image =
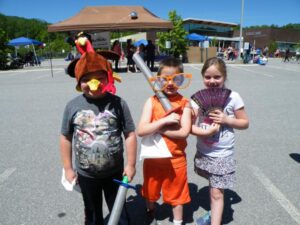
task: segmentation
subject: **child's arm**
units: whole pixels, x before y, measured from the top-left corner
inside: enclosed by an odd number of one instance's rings
[[[137,141],[135,132],[132,131],[127,134],[125,134],[125,144],[127,155],[127,164],[124,170],[124,176],[125,174],[128,178],[129,183],[133,178],[136,172],[135,166],[136,164],[137,145]]]
[[[191,108],[188,102],[187,104],[183,110],[183,113],[180,119],[180,124],[165,126],[160,129],[160,133],[165,135],[171,138],[180,139],[186,139],[191,131],[191,123],[192,117]]]
[[[192,125],[192,132],[190,132],[194,135],[198,136],[202,138],[207,138],[212,136],[218,132],[220,128],[220,125],[216,123],[212,123],[210,127],[208,129],[204,129],[200,127],[195,126],[197,125]]]
[[[67,180],[67,181],[71,183],[76,177],[76,174],[73,169],[72,162],[72,139],[73,138],[62,135],[60,135],[60,145],[61,157],[63,165],[63,167],[65,171],[65,176]]]
[[[195,125],[197,116],[198,116],[198,111],[197,109],[193,109],[193,123],[191,133],[194,135],[198,136],[202,138],[207,138],[212,136],[218,132],[220,128],[220,125],[215,123],[212,123],[210,127],[208,129],[204,129]]]
[[[225,113],[220,110],[215,110],[215,111],[210,113],[209,116],[214,122],[222,125],[226,125],[231,127],[235,129],[241,129],[239,130],[246,129],[249,127],[249,120],[245,110],[244,107],[243,107],[233,112],[235,116],[236,117],[228,117]]]
[[[152,101],[150,97],[146,102],[144,106],[141,118],[138,126],[137,133],[138,135],[142,137],[156,132],[160,130],[163,126],[171,124],[179,124],[180,118],[178,114],[174,113],[172,113],[166,117],[164,117],[156,121],[152,122],[151,123],[152,113]]]

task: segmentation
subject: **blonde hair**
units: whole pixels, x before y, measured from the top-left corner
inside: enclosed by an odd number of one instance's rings
[[[202,77],[203,77],[206,71],[209,67],[213,65],[216,66],[216,67],[220,72],[224,78],[224,80],[227,80],[227,71],[225,62],[223,60],[216,57],[212,57],[212,58],[207,59],[205,62],[201,71]]]

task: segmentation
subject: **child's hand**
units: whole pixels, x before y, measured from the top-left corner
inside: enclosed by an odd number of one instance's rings
[[[126,175],[128,179],[128,180],[130,183],[135,175],[136,171],[136,170],[134,166],[131,166],[127,165],[124,170],[123,175],[124,176]]]
[[[210,136],[211,136],[219,132],[221,125],[217,123],[212,123],[210,127],[207,131],[208,131]]]
[[[201,138],[208,138],[214,135],[220,131],[220,129],[221,125],[216,123],[211,123],[206,129],[199,127],[195,125],[192,126],[192,134],[193,134],[200,137]]]
[[[168,125],[173,124],[180,124],[180,118],[179,114],[172,112],[174,113],[172,113],[169,115],[163,118],[163,119],[165,123],[166,124]]]
[[[223,125],[227,123],[228,116],[223,112],[220,110],[215,110],[209,113],[209,117],[212,121],[213,120],[214,123],[223,124]]]
[[[65,169],[65,176],[66,180],[70,183],[72,183],[73,180],[77,178],[77,174],[75,172],[72,168],[68,169]]]

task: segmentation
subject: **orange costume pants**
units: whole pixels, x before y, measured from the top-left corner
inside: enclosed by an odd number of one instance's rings
[[[187,178],[187,170],[186,165],[178,168],[173,168],[172,164],[159,166],[154,164],[150,162],[146,159],[144,162],[143,171],[144,177],[144,181],[141,194],[142,194],[144,198],[151,202],[156,202],[160,197],[161,192],[163,197],[163,202],[169,204],[173,206],[182,205],[187,203],[191,201],[189,193]]]

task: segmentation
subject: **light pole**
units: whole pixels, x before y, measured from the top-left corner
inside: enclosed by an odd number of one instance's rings
[[[241,0],[241,12],[240,25],[240,29],[239,44],[239,54],[238,59],[241,60],[241,54],[243,45],[242,36],[243,19],[244,9],[244,0]]]

